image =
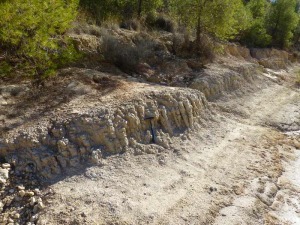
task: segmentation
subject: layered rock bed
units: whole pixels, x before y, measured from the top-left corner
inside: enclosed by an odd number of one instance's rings
[[[177,89],[175,93],[171,88],[166,87],[165,90],[153,91],[142,93],[131,100],[109,107],[98,107],[87,113],[81,112],[75,113],[62,118],[40,122],[19,130],[17,135],[5,138],[1,140],[1,154],[7,162],[11,163],[19,172],[24,171],[36,173],[43,178],[51,178],[60,174],[68,168],[76,167],[80,164],[87,162],[101,163],[102,158],[112,154],[119,154],[134,149],[134,153],[137,154],[142,151],[151,152],[151,144],[155,144],[160,146],[164,149],[168,149],[172,136],[177,136],[196,126],[205,118],[205,114],[209,114],[209,109],[207,101],[201,92],[189,89]]]
[[[268,80],[263,75],[264,69],[255,59],[251,58],[250,50],[235,47],[229,51],[231,59],[208,65],[190,81],[186,83],[187,88],[169,87],[147,83],[142,79],[134,79],[122,76],[113,76],[93,70],[75,68],[62,72],[71,74],[68,79],[63,77],[57,80],[65,80],[63,84],[55,82],[47,92],[42,88],[34,95],[37,100],[36,106],[32,97],[21,96],[23,92],[30,92],[28,87],[21,85],[21,89],[17,87],[12,89],[9,93],[1,91],[2,100],[0,112],[12,106],[11,111],[18,111],[18,105],[14,101],[21,102],[25,99],[31,99],[25,109],[24,114],[26,114],[31,103],[35,111],[28,117],[22,115],[25,120],[15,122],[8,126],[0,139],[0,155],[3,161],[7,162],[14,166],[17,172],[25,171],[37,174],[41,178],[54,178],[71,168],[76,168],[87,163],[101,164],[102,159],[110,155],[130,152],[134,154],[149,153],[154,153],[168,149],[173,137],[183,135],[186,131],[199,127],[209,117],[211,117],[210,105],[207,101],[215,100],[224,94],[252,86],[257,81],[263,83]],[[3,121],[11,119],[5,113]],[[12,93],[16,88],[18,89],[17,93]],[[154,144],[159,148],[153,148]],[[56,100],[62,98],[61,102]]]

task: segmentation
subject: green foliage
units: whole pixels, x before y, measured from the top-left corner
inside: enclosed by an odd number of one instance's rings
[[[293,37],[293,32],[296,28],[298,24],[299,20],[298,13],[297,15],[296,8],[296,4],[297,4],[296,0],[277,0],[271,4],[271,6],[267,21],[267,26],[270,33],[273,39],[273,45],[283,48],[285,47],[289,47],[291,45],[291,41]]]
[[[300,15],[298,11],[298,22],[297,26],[294,31],[293,34],[293,43],[294,47],[295,47],[299,46],[300,32]]]
[[[246,7],[249,11],[251,14],[252,19],[249,25],[249,28],[245,30],[241,38],[242,43],[246,44],[247,46],[254,47],[266,47],[270,45],[271,43],[272,37],[267,33],[266,24],[266,17],[268,10],[269,12],[270,4],[265,0],[250,0],[247,5]]]
[[[207,0],[154,0],[150,1],[142,0],[80,0],[80,5],[85,11],[89,12],[96,21],[99,24],[106,20],[120,21],[135,18],[139,18],[140,14],[147,15],[146,23],[169,31],[173,31],[172,24],[178,23],[180,26],[196,32],[196,37],[199,43],[203,34],[207,34],[220,40],[239,40],[244,44],[251,47],[267,47],[272,46],[284,48],[290,46],[293,42],[298,42],[300,35],[299,12],[300,0]],[[162,12],[175,19],[175,23],[171,20],[168,21],[162,18],[157,19],[155,15]]]
[[[68,62],[73,60],[78,56],[69,41],[64,39],[62,35],[70,25],[75,18],[78,4],[77,0],[58,0],[54,1],[50,0],[33,0],[29,1],[17,0],[12,0],[8,1],[0,1],[0,48],[8,54],[13,61],[8,59],[5,62],[15,69],[26,71],[27,75],[49,75],[63,62]]]
[[[266,29],[264,25],[261,21],[257,20],[254,20],[251,25],[251,26],[244,34],[244,36],[241,42],[250,47],[265,47],[269,46],[272,40],[272,37],[268,34]]]
[[[106,20],[124,20],[133,18],[138,16],[139,10],[139,3],[141,3],[141,13],[144,14],[155,10],[163,5],[163,0],[153,0],[149,1],[143,0],[80,0],[80,4],[81,8],[88,12],[93,19],[94,19],[97,24],[100,24]]]
[[[248,27],[248,22],[250,18],[248,13],[242,1],[243,0],[217,0],[213,1],[205,0],[193,0],[189,1],[183,0],[171,0],[171,8],[174,16],[178,19],[181,24],[188,26],[192,28],[196,27],[198,33],[206,32],[220,39],[225,40],[231,39],[241,31]]]
[[[0,78],[3,77],[10,75],[11,71],[12,71],[12,67],[5,61],[1,62],[0,63]]]

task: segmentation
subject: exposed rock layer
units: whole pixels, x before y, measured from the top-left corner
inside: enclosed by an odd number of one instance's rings
[[[242,66],[230,68],[226,68],[219,66],[213,65],[213,67],[206,69],[202,75],[198,77],[191,83],[190,88],[198,90],[205,94],[205,95],[208,100],[212,100],[217,98],[221,96],[225,92],[231,92],[236,90],[240,88],[246,84],[251,84],[255,79],[259,73],[261,73],[262,68],[256,64],[248,63],[244,63],[244,65]]]
[[[178,90],[174,93],[167,90],[150,93],[140,98],[138,98],[113,108],[102,108],[93,114],[76,115],[66,121],[58,121],[49,122],[48,127],[42,126],[33,126],[24,131],[14,138],[10,140],[6,139],[0,142],[1,151],[1,155],[6,157],[9,162],[14,163],[19,170],[31,171],[36,172],[45,178],[53,177],[53,175],[59,174],[69,167],[76,167],[82,162],[91,161],[96,163],[101,162],[101,158],[106,155],[122,153],[128,150],[128,148],[135,148],[137,152],[145,149],[142,145],[150,145],[152,142],[165,148],[169,148],[170,136],[182,134],[186,129],[191,129],[201,120],[208,109],[208,105],[203,95],[199,91],[187,90],[189,91]],[[152,122],[153,135],[151,129],[151,124]]]

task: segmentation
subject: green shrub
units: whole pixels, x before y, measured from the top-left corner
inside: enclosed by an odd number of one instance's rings
[[[58,0],[54,1],[50,0],[33,0],[29,1],[17,0],[11,0],[9,1],[0,1],[0,13],[1,17],[0,24],[0,48],[7,53],[9,57],[6,57],[5,64],[2,65],[2,74],[9,73],[8,68],[12,68],[15,70],[21,71],[28,76],[48,76],[54,73],[55,69],[65,63],[72,61],[79,56],[72,45],[72,42],[63,37],[64,32],[69,28],[71,22],[75,19],[78,5],[78,0]]]
[[[1,62],[0,63],[0,79],[1,77],[10,76],[12,70],[12,66],[5,61]]]
[[[270,46],[272,39],[272,37],[268,34],[264,24],[257,20],[253,22],[250,28],[246,31],[244,33],[241,39],[241,43],[247,45],[245,46],[254,47],[266,47]]]
[[[131,20],[126,20],[121,22],[120,27],[121,28],[131,30],[139,31],[141,26],[140,22],[138,20],[134,19],[129,19]]]

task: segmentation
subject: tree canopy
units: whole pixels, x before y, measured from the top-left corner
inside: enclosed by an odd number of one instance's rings
[[[28,74],[33,75],[50,73],[55,66],[76,56],[72,48],[72,45],[68,45],[66,39],[61,36],[64,33],[76,16],[78,4],[77,0],[32,0],[28,1],[18,0],[3,1],[0,2],[0,49],[7,55],[6,60],[0,64],[0,74],[9,67],[19,68],[22,67]]]
[[[9,74],[20,69],[26,74],[31,75],[47,76],[64,63],[75,60],[78,56],[71,42],[66,38],[64,34],[79,13],[85,16],[86,22],[99,25],[108,20],[120,22],[128,20],[135,19],[154,29],[162,29],[168,26],[167,32],[174,32],[172,24],[179,24],[179,27],[188,28],[195,37],[195,43],[200,43],[203,34],[218,40],[237,41],[249,47],[268,47],[287,48],[299,45],[300,31],[299,15],[300,0],[175,0],[60,0],[0,0],[0,76]],[[162,15],[167,16],[168,21],[163,19]],[[155,14],[157,19],[155,28]]]
[[[246,28],[250,17],[249,13],[247,12],[242,0],[216,0],[212,1],[208,0],[192,0],[188,1],[182,0],[171,0],[171,9],[174,16],[178,18],[179,22],[197,30],[198,35],[202,32],[206,32],[220,39],[231,39],[236,35],[242,30]]]
[[[281,48],[285,47],[289,47],[291,45],[291,41],[293,37],[293,33],[297,26],[299,22],[299,18],[297,12],[297,7],[296,9],[297,4],[296,0],[278,0],[271,3],[270,11],[268,16],[267,23],[267,27],[272,38],[272,44]]]

